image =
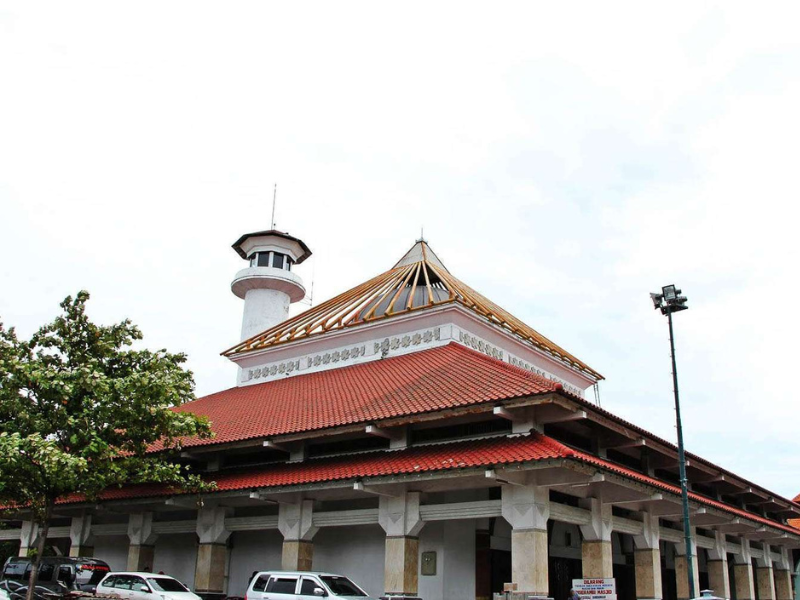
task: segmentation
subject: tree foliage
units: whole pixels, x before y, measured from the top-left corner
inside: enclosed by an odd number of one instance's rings
[[[180,450],[181,438],[211,436],[209,424],[204,418],[172,409],[193,399],[193,374],[183,368],[186,355],[132,348],[135,341],[142,339],[141,331],[128,320],[107,327],[92,323],[85,312],[89,293],[83,291],[61,302],[62,314],[40,329],[28,341],[18,339],[13,328],[7,329],[0,322],[0,503],[32,512],[33,518],[44,527],[57,499],[77,494],[91,501],[108,488],[132,483],[159,482],[199,492],[209,485],[170,458],[169,451]]]

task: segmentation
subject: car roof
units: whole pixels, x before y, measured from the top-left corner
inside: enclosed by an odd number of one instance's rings
[[[173,579],[175,578],[171,576],[166,574],[161,573],[141,572],[117,571],[113,571],[107,575],[133,575],[147,577],[164,577]]]
[[[307,575],[324,576],[341,577],[345,577],[344,575],[333,573],[328,572],[308,571],[284,571],[272,570],[266,571],[258,571],[258,575],[268,574],[271,575],[279,575],[294,576]]]

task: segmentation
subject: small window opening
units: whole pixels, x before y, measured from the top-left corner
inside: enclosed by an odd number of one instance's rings
[[[272,267],[274,268],[283,269],[284,255],[277,253],[273,253]]]
[[[269,252],[261,252],[259,253],[258,254],[258,263],[257,261],[258,266],[263,267],[268,267],[269,265]]]

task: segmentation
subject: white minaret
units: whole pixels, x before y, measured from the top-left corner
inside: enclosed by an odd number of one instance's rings
[[[232,246],[242,258],[249,261],[249,266],[238,272],[231,285],[232,293],[245,300],[241,334],[241,339],[245,340],[257,335],[287,319],[290,304],[302,300],[306,294],[302,279],[292,272],[293,266],[301,263],[311,255],[311,251],[302,240],[273,229],[244,235]]]

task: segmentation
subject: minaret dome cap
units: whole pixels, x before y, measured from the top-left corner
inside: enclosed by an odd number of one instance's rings
[[[302,240],[283,232],[274,229],[244,234],[231,247],[244,259],[248,259],[255,248],[269,244],[269,238],[280,238],[279,245],[285,246],[288,241],[290,245],[295,245],[296,256],[294,260],[295,265],[301,263],[313,254],[309,248]]]

